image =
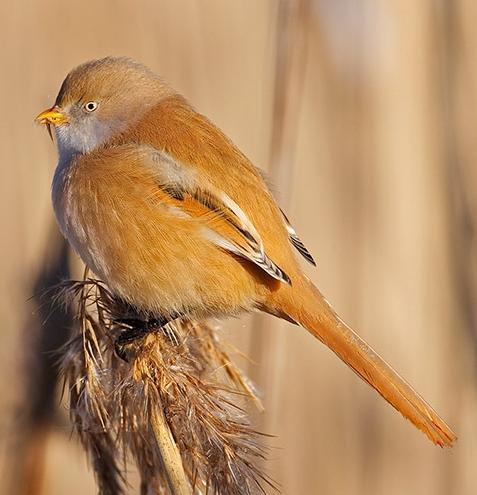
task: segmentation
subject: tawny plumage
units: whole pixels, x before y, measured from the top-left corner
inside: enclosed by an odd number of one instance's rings
[[[53,202],[60,229],[89,268],[106,283],[115,294],[141,313],[164,322],[178,317],[193,318],[233,315],[258,309],[301,325],[329,347],[364,380],[438,445],[451,445],[456,438],[453,432],[408,384],[347,326],[340,320],[320,293],[303,274],[296,253],[313,263],[313,259],[276,203],[261,174],[222,132],[144,66],[123,58],[108,58],[80,65],[67,76],[53,107],[38,116],[39,121],[54,126],[59,152],[59,161],[53,181]]]

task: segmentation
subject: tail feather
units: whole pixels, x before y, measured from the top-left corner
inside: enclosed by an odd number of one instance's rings
[[[311,283],[305,282],[309,285],[305,288],[306,296],[305,307],[299,307],[293,299],[280,297],[279,308],[285,312],[288,318],[294,320],[305,328],[334,352],[364,380],[370,385],[385,399],[419,429],[425,433],[431,441],[442,447],[451,446],[457,438],[454,432],[408,383],[381,358],[374,350],[340,319],[320,292]]]

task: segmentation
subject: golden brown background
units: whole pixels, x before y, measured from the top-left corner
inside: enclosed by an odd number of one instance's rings
[[[38,392],[45,405],[49,399],[42,387],[52,379],[24,363],[52,358],[37,343],[34,306],[27,302],[40,270],[57,251],[48,189],[56,158],[54,147],[42,129],[34,125],[32,117],[52,103],[63,77],[77,63],[107,55],[127,55],[146,63],[187,96],[199,110],[212,118],[258,165],[270,172],[281,202],[318,263],[318,270],[308,272],[343,316],[422,392],[455,429],[460,437],[455,449],[443,451],[431,445],[329,352],[300,329],[268,317],[250,317],[224,324],[230,336],[257,364],[244,364],[263,392],[267,410],[258,420],[262,430],[276,434],[268,470],[279,483],[285,495],[394,494],[440,495],[477,493],[477,237],[477,104],[477,3],[472,0],[281,0],[151,0],[0,1],[1,178],[0,311],[3,332],[0,347],[0,376],[1,494],[94,494],[95,488],[83,454],[71,434],[65,407],[58,405],[34,423],[28,400]],[[65,331],[57,328],[60,342]]]

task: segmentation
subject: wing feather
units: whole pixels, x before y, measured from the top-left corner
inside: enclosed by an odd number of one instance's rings
[[[296,233],[294,229],[291,225],[287,217],[284,212],[280,210],[285,220],[285,222],[290,241],[292,244],[305,259],[314,266],[316,266],[316,262],[303,243]]]
[[[179,211],[203,222],[204,226],[204,233],[213,243],[222,248],[252,262],[274,278],[291,285],[290,277],[275,263],[266,254],[262,240],[254,225],[240,207],[229,196],[201,178],[200,183],[190,168],[177,162],[164,152],[154,150],[152,156],[155,167],[156,182],[160,193],[167,195],[167,202],[172,205]]]

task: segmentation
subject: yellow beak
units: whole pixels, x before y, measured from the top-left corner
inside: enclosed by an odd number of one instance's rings
[[[54,125],[59,125],[63,124],[68,123],[68,118],[62,111],[59,107],[55,106],[42,112],[35,118],[35,121],[41,124]]]

